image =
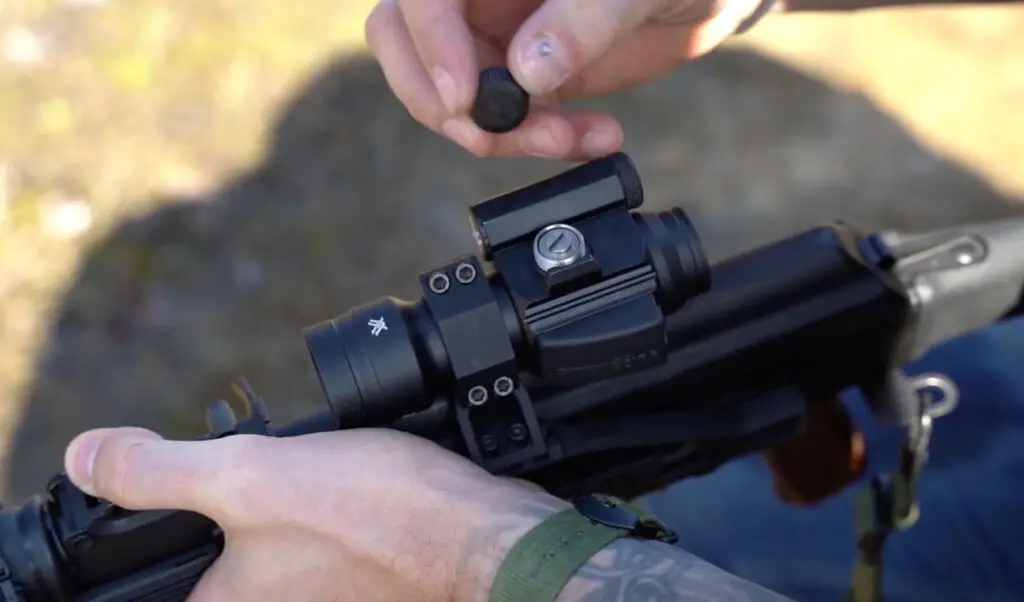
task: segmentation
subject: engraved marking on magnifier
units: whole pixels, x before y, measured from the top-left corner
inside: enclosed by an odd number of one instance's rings
[[[378,318],[372,318],[368,321],[367,325],[371,327],[371,335],[375,337],[379,336],[383,332],[388,330],[388,327],[383,317]]]

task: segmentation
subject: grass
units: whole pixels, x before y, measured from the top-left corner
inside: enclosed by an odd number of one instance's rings
[[[0,407],[15,412],[31,373],[31,365],[46,334],[51,309],[74,272],[83,250],[125,219],[151,211],[150,200],[207,187],[254,161],[263,148],[263,127],[290,92],[330,57],[363,47],[362,23],[372,4],[369,0],[305,1],[297,8],[293,3],[229,0],[137,0],[103,3],[22,0],[0,10],[0,30],[8,59],[0,72],[0,196]],[[88,229],[65,223],[83,214],[88,214]]]

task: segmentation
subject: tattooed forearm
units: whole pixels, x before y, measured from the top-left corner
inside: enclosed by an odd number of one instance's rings
[[[577,572],[558,598],[559,602],[783,602],[788,599],[724,571],[680,549],[664,543],[621,538],[596,555]],[[539,523],[570,505],[547,494],[526,493],[516,488],[505,491],[503,496],[494,500],[487,524],[476,528],[461,563],[461,587],[454,597],[459,602],[486,602],[490,589],[502,560],[517,541]]]
[[[580,569],[559,598],[559,602],[783,602],[787,599],[764,588],[728,573],[680,549],[664,543],[631,539],[620,539],[601,552]]]

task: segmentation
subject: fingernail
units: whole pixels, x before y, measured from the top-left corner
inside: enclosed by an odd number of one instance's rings
[[[461,146],[472,152],[478,145],[478,130],[476,126],[464,119],[452,119],[445,122],[442,127],[444,134]]]
[[[587,132],[583,137],[580,144],[583,152],[592,157],[601,157],[616,151],[620,143],[619,134],[615,128],[605,127],[597,127]]]
[[[567,53],[561,43],[554,36],[544,35],[534,40],[519,56],[519,68],[523,79],[520,83],[534,95],[545,94],[549,93],[557,88],[571,76],[571,67]]]
[[[447,71],[440,67],[433,68],[433,78],[436,88],[443,103],[449,113],[454,115],[460,110],[460,100],[458,87],[454,79]]]
[[[82,435],[77,440],[73,441],[69,450],[69,459],[67,467],[68,473],[73,482],[83,491],[91,495],[95,495],[92,476],[95,459],[98,451],[98,447],[102,437],[99,433]]]
[[[530,129],[523,133],[520,143],[522,150],[527,154],[532,156],[546,158],[557,158],[559,153],[557,143],[550,128],[546,127],[535,127]]]

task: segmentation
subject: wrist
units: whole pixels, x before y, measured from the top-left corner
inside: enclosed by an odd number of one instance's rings
[[[535,527],[557,513],[569,507],[570,503],[546,493],[529,491],[510,483],[506,486],[490,488],[486,497],[476,501],[484,503],[470,511],[468,535],[459,553],[459,557],[454,574],[455,584],[452,590],[452,602],[487,602],[500,566],[517,542]]]
[[[756,585],[729,574],[670,544],[657,539],[647,539],[653,533],[645,532],[644,538],[620,535],[614,538],[578,524],[573,513],[562,513],[570,504],[546,494],[524,494],[521,489],[517,495],[505,497],[489,518],[474,523],[474,536],[463,552],[462,571],[453,575],[460,587],[450,598],[453,602],[488,602],[492,596],[502,600],[553,600],[557,602],[583,602],[587,600],[619,600],[648,599],[653,595],[674,599],[745,600],[752,602],[781,602],[788,600]],[[578,517],[617,530],[628,524],[621,515],[596,512],[603,518],[596,518],[593,506],[581,511],[577,504]],[[626,512],[644,520],[647,527],[660,525],[643,512],[630,512]],[[660,536],[670,541],[675,536],[662,525]],[[563,570],[570,566],[576,567],[567,582]],[[529,532],[549,519],[550,528]],[[592,546],[604,541],[602,549],[594,551]],[[622,509],[613,502],[611,506],[600,504],[606,508]],[[583,550],[590,556],[580,561]],[[545,573],[545,567],[554,567],[552,572]],[[558,594],[551,590],[560,586]]]

